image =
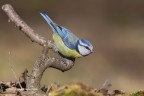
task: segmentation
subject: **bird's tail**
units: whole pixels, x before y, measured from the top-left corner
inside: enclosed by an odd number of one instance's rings
[[[41,13],[40,14],[46,21],[50,26],[52,29],[52,30],[56,32],[57,30],[55,23],[51,20],[47,14]]]

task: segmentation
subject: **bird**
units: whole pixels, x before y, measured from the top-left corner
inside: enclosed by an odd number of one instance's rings
[[[56,48],[61,55],[68,58],[78,58],[86,56],[94,52],[93,50],[93,46],[89,41],[85,39],[81,39],[78,37],[72,32],[68,29],[53,22],[48,15],[44,13],[40,13],[40,14],[49,25],[51,28],[53,32],[52,37]]]

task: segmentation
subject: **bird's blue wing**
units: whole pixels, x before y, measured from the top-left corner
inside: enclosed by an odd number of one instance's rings
[[[41,13],[40,14],[50,26],[55,33],[57,30],[57,28],[54,22],[49,18],[47,14]]]
[[[66,46],[70,48],[71,49],[75,49],[76,44],[79,38],[72,33],[71,31],[64,27],[60,26],[56,24],[51,20],[47,14],[41,13],[40,13],[43,18],[45,19],[52,29],[54,33],[55,32],[58,33],[58,34],[62,39]]]
[[[61,36],[61,37],[66,46],[70,48],[71,49],[76,49],[76,44],[79,39],[76,35],[75,35],[69,30],[64,27],[60,26],[58,27],[60,28],[62,32],[61,31],[59,35]],[[61,33],[62,33],[62,34],[61,35]]]
[[[63,37],[64,36],[66,35],[65,30],[64,32],[60,30],[62,29],[59,29],[62,27],[60,27],[55,23],[52,21],[48,15],[44,13],[40,13],[40,14],[50,26],[52,28],[53,32],[55,32],[59,34],[59,35]]]

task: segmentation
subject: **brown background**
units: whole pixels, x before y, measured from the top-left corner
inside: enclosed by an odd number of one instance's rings
[[[127,91],[139,90],[144,88],[144,0],[0,0],[0,7],[4,4],[8,3],[12,4],[15,9],[18,13],[35,31],[44,36],[51,39],[51,29],[42,18],[39,14],[41,12],[45,12],[57,23],[68,28],[81,38],[85,38],[92,42],[95,52],[89,56],[83,58],[77,59],[75,66],[70,70],[63,73],[55,69],[47,69],[43,77],[42,81],[42,85],[44,84],[48,85],[54,82],[59,82],[57,83],[64,84],[74,82],[81,82],[87,85],[99,88],[107,78],[113,84],[113,88],[126,90]],[[40,53],[42,48],[36,44],[31,42],[24,34],[16,29],[12,23],[7,23],[8,19],[4,12],[0,9],[0,73],[0,80],[11,81],[9,80],[15,81],[14,77],[8,66],[8,52],[11,51],[12,52],[11,61],[13,64],[15,72],[19,75],[25,68],[31,69],[33,64]],[[51,55],[54,55],[51,51]]]

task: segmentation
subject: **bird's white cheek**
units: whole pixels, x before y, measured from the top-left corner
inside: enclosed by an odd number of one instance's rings
[[[86,55],[90,54],[90,51],[83,46],[78,45],[78,49],[81,55],[85,56]]]

